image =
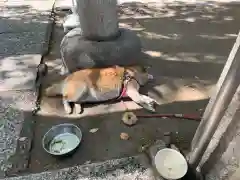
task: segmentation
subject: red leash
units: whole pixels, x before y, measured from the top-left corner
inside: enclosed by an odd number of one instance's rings
[[[186,119],[199,121],[201,120],[201,116],[186,114],[149,114],[147,115],[135,115],[139,118],[177,118]]]

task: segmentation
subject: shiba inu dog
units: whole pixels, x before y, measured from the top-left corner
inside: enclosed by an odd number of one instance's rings
[[[154,112],[155,110],[154,106],[159,103],[153,99],[145,95],[139,94],[139,88],[144,85],[150,80],[153,79],[153,76],[147,72],[147,68],[138,66],[131,66],[127,67],[113,66],[115,67],[101,68],[95,68],[79,70],[70,74],[63,80],[48,87],[45,91],[46,96],[54,96],[61,95],[63,104],[65,110],[68,114],[72,113],[74,107],[76,113],[82,113],[83,110],[81,104],[88,102],[100,102],[109,100],[116,99],[123,97],[127,97],[131,98],[134,102],[146,109]],[[73,104],[73,107],[70,105]]]

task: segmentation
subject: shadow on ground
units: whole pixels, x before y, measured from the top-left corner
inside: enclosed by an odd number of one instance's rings
[[[176,2],[167,4],[149,3],[143,3],[135,2],[133,3],[124,3],[119,7],[120,21],[120,25],[124,27],[129,28],[137,32],[141,40],[143,47],[143,57],[152,68],[150,69],[155,78],[155,83],[145,88],[144,92],[147,92],[156,99],[163,100],[169,102],[181,100],[189,100],[190,96],[210,96],[229,54],[237,36],[240,26],[239,6],[231,3],[223,4],[214,2],[201,4],[191,4]],[[191,94],[194,90],[197,94]],[[189,87],[193,88],[190,91]]]

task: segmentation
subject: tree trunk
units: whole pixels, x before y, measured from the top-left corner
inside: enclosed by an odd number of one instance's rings
[[[82,34],[85,38],[90,40],[101,41],[108,40],[117,36],[118,36],[119,32],[118,20],[117,7],[117,1],[115,0],[77,0],[76,5],[77,3],[77,12],[79,16],[81,25],[82,33]]]

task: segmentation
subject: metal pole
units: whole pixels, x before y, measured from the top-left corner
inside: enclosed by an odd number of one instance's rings
[[[212,107],[211,111],[208,111],[203,120],[204,121],[206,122],[206,125],[202,135],[200,137],[198,142],[192,150],[188,156],[188,160],[190,165],[194,168],[196,168],[199,164],[205,151],[207,148],[216,129],[218,125],[233,97],[239,85],[240,79],[240,59],[234,58],[234,59],[228,71],[221,87],[216,97],[216,99]],[[237,52],[240,54],[240,51]]]
[[[202,121],[200,123],[195,134],[191,143],[191,150],[193,150],[196,146],[196,145],[199,141],[199,139],[202,135],[205,129],[206,125],[206,116],[212,108],[215,101],[216,101],[216,97],[222,85],[228,71],[232,64],[238,50],[240,46],[240,32],[239,32],[235,43],[230,53],[226,63],[221,74],[219,79],[216,85],[216,92],[211,98],[207,106],[203,115]]]

